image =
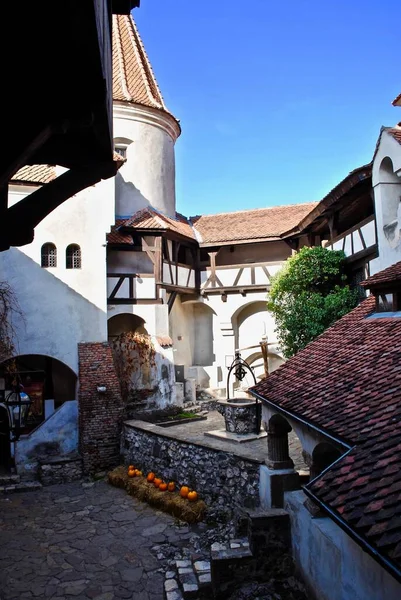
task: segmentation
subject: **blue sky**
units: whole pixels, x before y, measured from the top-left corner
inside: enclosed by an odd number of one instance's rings
[[[338,0],[331,2],[312,0],[289,0],[282,2],[267,0],[142,0],[140,8],[133,13],[167,105],[182,123],[182,134],[176,145],[177,191],[177,210],[188,216],[319,200],[351,170],[371,160],[381,125],[392,125],[401,120],[401,109],[392,107],[391,102],[401,90],[399,30],[398,24],[399,4],[396,0]]]

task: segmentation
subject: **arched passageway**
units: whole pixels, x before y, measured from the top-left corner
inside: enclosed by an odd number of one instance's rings
[[[312,479],[318,476],[324,470],[340,458],[342,452],[337,448],[330,443],[322,442],[317,445],[314,449],[312,455],[312,463],[310,467],[310,478]]]
[[[2,396],[1,400],[4,400],[7,391],[12,389],[13,376],[9,374],[15,369],[18,375],[23,391],[29,395],[32,401],[27,421],[27,426],[22,433],[29,433],[47,418],[53,412],[65,402],[76,399],[76,393],[77,375],[64,363],[50,356],[31,354],[33,355],[21,355],[0,364],[0,376],[3,388],[0,392]],[[10,368],[13,361],[15,361],[15,368]]]
[[[145,326],[145,322],[142,318],[137,315],[126,313],[122,313],[111,317],[108,321],[108,337],[109,341],[112,341],[122,333],[135,332],[142,334],[148,334]]]

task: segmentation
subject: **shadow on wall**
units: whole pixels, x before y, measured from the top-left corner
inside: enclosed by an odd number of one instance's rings
[[[139,210],[151,205],[149,201],[132,182],[125,181],[121,173],[118,172],[115,177],[115,181],[116,199],[118,199],[118,203],[116,209],[117,214],[124,216],[128,216],[133,214]]]
[[[0,270],[3,279],[8,282],[16,294],[24,319],[14,323],[16,331],[16,353],[21,354],[39,354],[56,358],[67,365],[76,373],[78,372],[78,362],[77,343],[81,341],[105,341],[107,337],[107,319],[106,312],[92,303],[57,277],[57,272],[65,267],[46,270],[16,247],[0,254]],[[84,280],[86,274],[84,268],[76,275]],[[64,260],[61,254],[60,260]]]

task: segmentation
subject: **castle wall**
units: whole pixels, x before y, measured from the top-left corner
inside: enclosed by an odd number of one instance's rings
[[[32,243],[19,248],[13,248],[0,254],[0,279],[7,281],[15,293],[23,315],[15,324],[17,335],[17,354],[40,354],[54,357],[66,364],[76,373],[78,369],[77,343],[83,341],[103,341],[107,339],[106,258],[106,234],[114,219],[114,180],[107,180],[89,188],[72,197],[46,217],[35,229],[35,237]],[[41,246],[49,241],[57,246],[57,267],[41,268]],[[78,244],[81,249],[81,269],[66,269],[66,247],[71,244]],[[32,186],[14,186],[10,186],[9,205],[13,205],[32,191]]]
[[[145,107],[120,103],[114,103],[114,139],[116,145],[122,144],[127,147],[126,153],[127,161],[121,168],[116,177],[116,215],[121,216],[128,216],[149,205],[168,215],[175,216],[175,162],[174,145],[179,133],[178,125],[172,117],[162,111]]]

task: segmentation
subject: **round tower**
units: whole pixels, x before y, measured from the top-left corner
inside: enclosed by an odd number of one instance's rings
[[[169,216],[175,216],[175,161],[174,144],[181,132],[179,122],[166,108],[148,58],[132,16],[113,15],[113,108],[114,142],[116,150],[126,157],[127,161],[122,167],[116,177],[116,217],[127,217],[149,205]]]

